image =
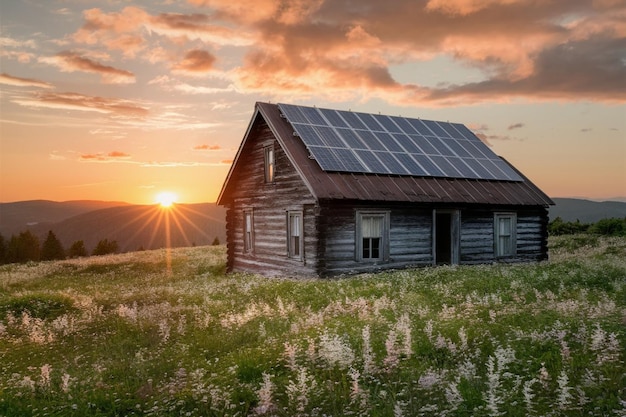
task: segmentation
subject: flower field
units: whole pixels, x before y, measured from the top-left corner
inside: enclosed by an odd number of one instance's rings
[[[324,280],[267,278],[246,274],[224,274],[225,247],[200,247],[152,251],[0,267],[0,416],[535,416],[626,416],[626,239],[582,236],[551,237],[551,261],[539,264],[496,265],[424,268]]]

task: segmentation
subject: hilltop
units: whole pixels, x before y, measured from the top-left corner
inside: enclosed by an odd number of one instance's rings
[[[116,240],[121,251],[134,251],[140,249],[154,249],[167,246],[167,219],[169,215],[170,237],[170,245],[173,247],[211,244],[216,237],[223,243],[225,239],[225,210],[213,203],[185,204],[175,204],[171,209],[165,210],[157,205],[136,205],[120,202],[90,201],[78,201],[58,202],[38,200],[0,204],[0,233],[7,238],[28,229],[43,240],[49,230],[53,231],[64,247],[68,247],[77,240],[83,240],[88,251],[92,250],[101,239]]]

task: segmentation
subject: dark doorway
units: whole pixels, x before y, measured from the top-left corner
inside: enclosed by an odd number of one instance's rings
[[[435,222],[435,256],[436,264],[451,264],[452,258],[452,213],[446,212],[437,212]]]

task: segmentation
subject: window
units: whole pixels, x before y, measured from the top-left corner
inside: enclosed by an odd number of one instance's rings
[[[303,217],[302,212],[296,211],[289,211],[287,215],[288,252],[288,256],[292,258],[302,259],[303,255],[302,253],[303,245]]]
[[[515,213],[496,213],[494,216],[494,241],[496,257],[501,257],[514,256],[516,253],[516,217]]]
[[[250,210],[244,210],[244,252],[249,253],[253,252],[254,240],[254,227],[253,216],[253,212],[250,208]]]
[[[387,257],[387,252],[389,224],[389,212],[357,212],[357,260],[362,261],[384,261]]]
[[[266,183],[270,183],[274,182],[275,166],[275,160],[274,149],[273,145],[268,145],[270,146],[265,146],[264,151],[265,181]]]

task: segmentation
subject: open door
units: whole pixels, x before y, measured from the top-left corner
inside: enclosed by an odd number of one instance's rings
[[[459,263],[460,233],[460,214],[459,210],[435,210],[433,212],[433,246],[434,264],[439,265],[455,265]]]

